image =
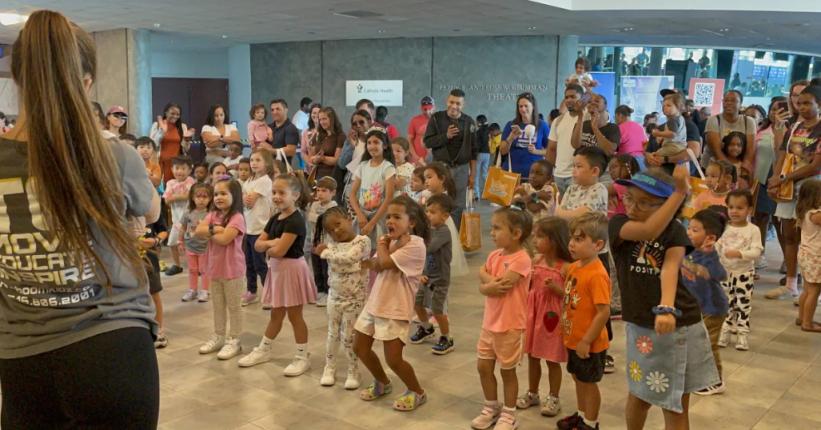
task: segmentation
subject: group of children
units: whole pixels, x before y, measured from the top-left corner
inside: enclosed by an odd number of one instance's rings
[[[677,167],[672,177],[656,170],[643,172],[630,154],[615,155],[608,163],[614,184],[607,187],[597,181],[608,166],[606,154],[598,147],[581,147],[574,156],[573,184],[562,197],[549,182],[550,165],[540,160],[532,164],[528,183],[518,189],[514,205],[494,212],[489,230],[496,249],[479,269],[479,292],[487,298],[477,351],[479,373],[485,398],[483,410],[471,423],[473,429],[517,429],[516,409],[540,405],[543,416],[560,414],[561,363],[566,363],[576,385],[578,411],[556,422],[559,429],[596,429],[601,400],[597,383],[615,368],[610,348],[611,285],[620,285],[622,318],[626,323],[629,396],[626,415],[629,428],[642,428],[650,405],[660,406],[671,429],[685,422],[689,393],[716,394],[723,391],[719,351],[737,334],[736,349],[748,350],[754,262],[762,252],[759,230],[746,220],[753,202],[749,191],[728,189],[737,181],[732,163],[717,161],[707,166],[708,193],[703,193],[687,229],[676,219],[689,191],[689,174],[684,166]],[[402,349],[436,337],[435,324],[441,332],[431,352],[440,356],[455,350],[447,309],[451,277],[467,275],[467,264],[451,216],[455,187],[449,168],[438,162],[415,169],[407,160],[408,142],[401,138],[389,140],[384,130],[372,129],[366,135],[365,150],[353,173],[346,208],[335,201],[337,182],[329,176],[318,179],[312,194],[304,177],[260,147],[245,159],[239,144],[226,162],[192,168],[190,157],[176,157],[163,197],[171,209],[171,229],[161,220],[147,227],[134,220],[134,230],[150,266],[150,287],[162,328],[158,248],[167,237],[177,268],[180,254],[187,257],[190,285],[182,301],[214,302],[214,335],[199,351],[226,360],[241,354],[242,307],[261,301],[271,316],[260,344],[237,362],[243,368],[271,361],[272,346],[287,315],[296,339],[296,355],[283,374],[296,377],[310,369],[307,326],[302,315],[306,303],[328,306],[328,334],[321,386],[335,386],[339,344],[343,343],[348,364],[345,390],[361,387],[360,359],[375,379],[359,396],[369,402],[391,393],[393,386],[372,346],[375,339],[383,342],[385,362],[409,389],[393,405],[399,411],[415,410],[428,399]],[[821,236],[821,186],[802,185],[798,210],[805,235]],[[811,325],[820,286],[807,282],[796,324]],[[156,149],[153,140],[142,137],[135,142],[153,182],[160,169],[151,161]],[[528,390],[520,397],[516,370],[528,353]],[[548,367],[549,392],[543,401],[539,391],[543,359]],[[804,239],[801,254],[807,263],[821,259]],[[499,401],[495,370],[497,361],[501,370],[504,397]],[[161,328],[156,347],[169,344]]]

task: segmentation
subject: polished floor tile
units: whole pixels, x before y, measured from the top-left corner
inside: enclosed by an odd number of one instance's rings
[[[484,298],[477,290],[476,271],[493,248],[489,235],[483,236],[483,249],[468,256],[472,274],[452,281],[449,305],[452,331],[456,345],[455,352],[442,357],[430,354],[431,343],[406,346],[404,354],[429,396],[428,403],[413,413],[394,412],[392,402],[404,392],[406,386],[385,366],[395,385],[393,394],[371,403],[360,400],[358,390],[344,390],[347,362],[341,349],[335,387],[323,387],[318,383],[324,369],[324,351],[327,333],[325,308],[305,306],[305,318],[308,325],[312,369],[301,377],[287,378],[282,373],[294,356],[295,344],[288,320],[273,345],[272,361],[249,369],[238,368],[237,359],[218,361],[215,355],[200,355],[198,349],[213,333],[212,303],[181,303],[180,298],[187,288],[187,273],[163,278],[166,331],[170,340],[169,347],[157,352],[161,386],[160,430],[309,430],[320,429],[347,430],[468,430],[472,419],[481,411],[483,395],[476,369],[476,345],[482,321]],[[691,396],[691,429],[776,430],[791,428],[821,428],[821,390],[821,336],[805,333],[791,324],[798,311],[789,300],[765,300],[762,293],[774,287],[781,276],[775,271],[781,259],[776,242],[769,243],[767,256],[772,268],[761,271],[762,279],[756,283],[749,351],[736,351],[732,345],[721,350],[727,388],[726,394],[705,398]],[[613,321],[614,339],[610,352],[616,359],[616,374],[606,376],[600,384],[602,406],[599,420],[602,430],[625,430],[624,413],[627,397],[624,355],[624,323]],[[243,352],[248,354],[261,339],[270,315],[257,304],[244,308]],[[558,419],[542,417],[537,406],[518,412],[522,429],[552,428]],[[571,377],[563,370],[561,394],[563,414],[576,411],[575,389]],[[648,414],[646,430],[664,429],[663,413],[656,407]],[[520,391],[527,390],[527,363],[517,369]],[[540,392],[548,392],[547,368],[543,366]],[[492,210],[484,204],[477,210],[488,220]],[[371,376],[362,365],[363,388],[370,383]],[[376,341],[373,348],[384,364],[382,344]]]

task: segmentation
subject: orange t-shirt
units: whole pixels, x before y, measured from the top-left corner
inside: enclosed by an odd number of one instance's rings
[[[161,168],[159,164],[155,162],[147,161],[145,161],[145,164],[149,177],[161,173]]]
[[[583,267],[579,267],[580,262],[575,262],[569,267],[565,291],[563,319],[564,323],[563,333],[565,346],[570,349],[575,350],[578,344],[583,338],[589,329],[593,320],[597,313],[596,305],[609,305],[611,288],[610,279],[607,271],[599,259],[593,263]],[[603,327],[600,334],[591,345],[590,352],[595,353],[605,351],[610,347],[606,331]]]
[[[695,210],[698,211],[706,209],[714,205],[723,206],[727,206],[726,202],[727,192],[717,196],[711,191],[706,191],[699,194],[694,203]]]
[[[532,265],[532,260],[524,249],[509,255],[502,255],[503,250],[497,250],[490,253],[486,265],[487,272],[497,278],[502,276],[509,270],[522,276],[520,280],[504,294],[487,296],[486,300],[482,328],[495,333],[502,333],[514,329],[526,329],[527,299],[530,284]]]

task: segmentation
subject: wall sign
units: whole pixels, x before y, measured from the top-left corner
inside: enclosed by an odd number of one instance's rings
[[[346,106],[355,107],[356,103],[362,99],[368,99],[372,101],[375,106],[403,106],[403,80],[348,80],[346,83]]]
[[[459,89],[466,92],[473,91],[481,91],[485,92],[486,101],[513,101],[517,100],[519,95],[524,92],[534,92],[547,91],[549,85],[537,84],[486,84],[469,84],[467,85],[439,85],[438,88],[441,91],[450,91],[455,89]]]

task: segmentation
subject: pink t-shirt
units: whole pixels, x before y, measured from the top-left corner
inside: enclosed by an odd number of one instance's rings
[[[502,255],[503,250],[497,250],[490,253],[486,265],[487,272],[497,278],[502,276],[509,270],[522,276],[518,282],[506,294],[487,296],[485,306],[482,328],[495,333],[502,333],[512,329],[526,329],[527,299],[531,277],[532,260],[525,250],[521,250],[515,253],[506,256]]]
[[[424,114],[420,114],[411,119],[408,129],[408,135],[413,134],[415,137],[413,142],[411,142],[414,146],[417,156],[424,158],[428,152],[424,145],[423,140],[428,124],[430,120]]]
[[[618,201],[614,203],[614,199],[610,198],[608,200],[608,211],[607,215],[608,219],[617,214],[626,214],[626,207],[623,202],[623,197],[626,192],[626,186],[621,185],[617,184],[613,184],[613,186],[616,191]]]
[[[244,235],[246,230],[244,218],[242,214],[235,214],[230,220],[226,228],[236,228],[239,232],[232,242],[225,246],[217,245],[214,241],[209,240],[207,245],[206,262],[207,274],[210,278],[223,279],[233,279],[241,277],[245,275],[245,262],[244,253],[242,245]],[[205,217],[205,221],[210,225],[221,226],[223,216],[215,212],[211,212]]]
[[[410,236],[410,241],[404,246],[390,255],[397,268],[383,271],[378,274],[364,310],[376,317],[406,321],[410,322],[414,311],[415,297],[420,280],[423,273],[426,256],[426,247],[423,239],[417,236]]]
[[[248,134],[250,142],[251,147],[254,149],[261,145],[263,143],[267,141],[268,133],[268,125],[263,121],[259,121],[253,120],[248,123]]]
[[[621,136],[621,141],[618,150],[620,154],[625,153],[635,156],[639,156],[643,155],[643,143],[647,140],[644,128],[636,122],[632,121],[627,121],[619,125]]]

